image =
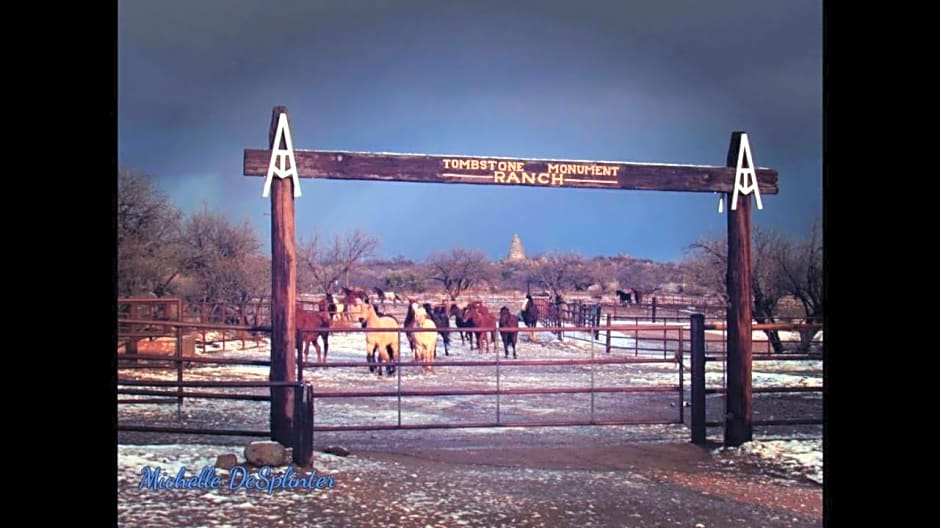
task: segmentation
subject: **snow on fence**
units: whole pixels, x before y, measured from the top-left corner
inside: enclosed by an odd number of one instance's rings
[[[397,429],[428,429],[518,426],[664,424],[684,424],[685,354],[694,351],[689,324],[648,323],[634,317],[631,324],[614,324],[613,314],[607,314],[603,326],[592,318],[590,326],[577,326],[561,320],[561,326],[538,326],[538,335],[581,342],[573,349],[584,351],[584,342],[590,342],[590,357],[502,360],[497,347],[496,355],[459,360],[445,359],[427,363],[400,359],[395,362],[395,386],[369,387],[365,391],[346,382],[352,378],[339,378],[339,383],[322,383],[326,371],[366,369],[363,361],[302,362],[298,356],[297,386],[305,386],[304,375],[313,369],[313,380],[308,398],[311,414],[317,403],[362,399],[395,400],[394,411],[381,414],[394,422],[386,423],[346,421],[342,412],[340,422],[310,419],[310,432]],[[182,336],[195,332],[224,334],[228,332],[271,332],[269,327],[193,323],[159,320],[163,332],[169,326],[178,346],[172,355],[137,357],[136,365],[119,362],[119,369],[136,366],[141,376],[118,379],[118,404],[173,403],[182,406],[184,399],[197,399],[269,402],[272,383],[251,386],[268,388],[268,394],[194,391],[195,387],[237,388],[249,386],[229,379],[233,367],[270,369],[269,359],[206,357],[182,355]],[[678,415],[671,418],[636,418],[598,417],[595,413],[595,400],[599,395],[675,393]],[[531,419],[522,421],[506,418],[505,402],[508,397],[554,395],[587,396],[585,417],[560,420]],[[404,401],[447,397],[469,397],[496,403],[489,418],[435,423],[415,419],[429,415],[403,409]],[[611,383],[620,379],[595,375],[598,370],[608,366],[650,365],[656,362],[672,369],[677,381],[635,384]],[[417,388],[402,387],[402,373],[432,366],[436,369],[465,369],[492,377],[495,383],[460,386],[461,375],[428,382]],[[266,437],[271,431],[150,425],[119,424],[119,430],[190,432],[196,434],[241,434]],[[711,323],[702,327],[703,362],[723,363],[725,346],[721,323]],[[589,370],[590,383],[583,385],[545,383],[543,372],[561,369]],[[757,352],[761,344],[754,344],[754,361],[822,361],[819,354],[778,354]],[[139,329],[154,324],[154,319],[118,319],[119,339],[136,338]],[[821,384],[805,386],[754,386],[753,393],[822,392]],[[211,374],[216,383],[183,379],[187,367],[197,368],[210,364],[222,367]],[[706,394],[721,395],[724,391],[722,384],[696,385],[696,374],[690,371],[693,401]],[[176,370],[176,379],[147,379],[143,369],[159,365]],[[771,330],[791,332],[813,325],[754,325],[755,333]],[[523,366],[537,373],[522,377],[520,382],[505,384],[505,373]],[[820,423],[814,419],[754,420],[753,425]],[[353,335],[380,329],[330,328],[331,335]],[[494,330],[530,333],[527,327]],[[715,420],[696,425],[708,427],[723,425]],[[462,331],[494,331],[489,328]],[[693,438],[698,433],[693,419]],[[517,407],[511,412],[519,416]]]

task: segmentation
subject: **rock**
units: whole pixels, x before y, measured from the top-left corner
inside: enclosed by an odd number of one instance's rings
[[[525,261],[526,259],[525,252],[518,234],[514,234],[512,239],[507,261],[512,262]]]
[[[218,455],[215,467],[227,470],[231,470],[234,466],[238,464],[238,459],[237,455],[233,453]]]
[[[323,450],[325,453],[332,454],[337,456],[344,457],[348,456],[351,454],[349,450],[340,446],[329,446]]]
[[[257,441],[249,444],[245,450],[245,457],[248,462],[256,466],[277,466],[286,465],[290,460],[287,449],[278,442],[270,441]]]

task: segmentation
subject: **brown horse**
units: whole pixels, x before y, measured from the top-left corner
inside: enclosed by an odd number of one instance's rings
[[[500,309],[499,328],[519,328],[519,319],[509,311],[508,307],[504,306]],[[518,336],[518,332],[500,330],[500,332],[504,346],[505,357],[508,358],[508,349],[509,345],[512,345],[514,359],[517,358],[516,349],[516,345]]]
[[[470,323],[469,327],[483,328],[492,327],[492,331],[475,331],[477,338],[477,347],[480,353],[482,353],[484,345],[489,352],[491,343],[495,344],[497,339],[496,330],[496,319],[487,311],[485,306],[472,304],[464,310],[464,321]]]
[[[329,315],[325,312],[304,310],[301,304],[297,302],[296,309],[296,345],[299,351],[302,349],[303,361],[306,362],[308,358],[310,343],[313,343],[317,354],[317,362],[324,362],[327,360],[330,319]],[[321,349],[317,340],[318,337],[323,339],[323,349]]]
[[[346,314],[346,304],[336,302],[332,294],[331,293],[327,293],[325,298],[319,302],[319,306],[320,312],[325,312],[333,320],[337,320],[348,319],[348,317],[344,317]]]
[[[342,287],[341,290],[343,292],[346,304],[354,304],[354,299],[359,299],[364,302],[370,300],[367,292],[363,290],[352,288]]]
[[[379,301],[384,305],[384,301],[391,301],[396,305],[400,302],[405,302],[405,299],[401,297],[398,293],[390,291],[385,291],[378,287],[374,287],[373,290],[377,296]]]

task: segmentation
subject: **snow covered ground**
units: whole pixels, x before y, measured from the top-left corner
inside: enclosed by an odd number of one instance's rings
[[[300,515],[311,507],[298,505],[297,493],[253,494],[222,491],[160,490],[169,499],[155,510],[140,498],[143,490],[136,490],[142,466],[160,464],[173,471],[182,464],[195,469],[214,464],[217,453],[240,452],[244,446],[226,438],[171,437],[170,445],[154,445],[153,436],[121,434],[118,454],[119,520],[151,518],[154,526],[177,523],[173,509],[183,503],[204,510],[206,525],[225,526],[233,519],[229,511],[239,510],[247,520],[239,525],[283,525],[288,511]],[[422,445],[456,448],[502,445],[617,445],[626,442],[689,442],[689,427],[678,423],[643,426],[455,429],[376,432],[317,432],[314,447],[337,444],[368,450],[416,448]],[[319,393],[341,390],[395,390],[400,382],[402,390],[497,388],[496,368],[488,366],[450,367],[435,366],[432,372],[406,366],[393,376],[381,378],[369,373],[364,362],[364,336],[356,333],[337,333],[330,338],[329,362],[352,361],[362,364],[353,368],[306,368],[304,376]],[[495,420],[497,409],[496,396],[451,396],[411,398],[382,398],[317,399],[315,409],[316,425],[368,424],[412,424]],[[500,396],[499,415],[503,422],[586,419],[593,409],[595,419],[678,420],[680,407],[678,392],[585,395],[581,394]],[[679,365],[672,360],[656,363],[559,366],[513,366],[513,358],[505,359],[499,343],[499,388],[596,387],[679,387]],[[715,449],[712,455],[728,465],[744,461],[765,468],[770,474],[805,479],[821,484],[823,467],[821,426],[796,428],[755,428],[755,440],[735,449]],[[267,430],[270,405],[266,402],[189,399],[178,409],[176,405],[135,404],[118,406],[119,424],[157,424]],[[637,358],[630,349],[604,354],[604,337],[593,343],[587,335],[567,334],[563,342],[541,330],[531,342],[527,333],[520,333],[518,351],[519,359]],[[753,386],[822,387],[822,360],[784,361],[754,361]],[[800,393],[784,395],[755,395],[755,416],[790,417],[793,412],[822,416],[822,393]],[[268,380],[268,366],[194,364],[185,370],[185,380]],[[197,345],[197,357],[269,359],[269,341],[227,341],[223,352],[217,335],[209,334],[207,352]],[[356,474],[353,478],[366,479],[371,472],[390,472],[388,466],[367,458],[341,458],[317,453],[317,470],[324,474]],[[321,511],[348,514],[364,506],[340,501],[327,490],[316,490],[303,496]],[[445,357],[439,341],[438,360],[492,361],[497,354],[472,351],[452,333],[451,356]],[[402,501],[415,511],[401,511],[402,519],[389,519],[394,524],[413,524],[408,517],[422,507],[433,507],[439,499],[418,489],[409,490]],[[176,370],[119,368],[118,379],[176,380]],[[705,378],[708,386],[724,386],[723,362],[709,362]],[[709,420],[723,416],[720,394],[709,396]],[[660,346],[659,352],[638,353],[639,357],[662,359],[662,340],[641,340],[641,348]],[[687,353],[683,360],[684,398],[687,402],[691,377]],[[212,391],[266,395],[267,389],[212,389]],[[401,356],[406,363],[412,356],[404,336]],[[442,520],[443,525],[461,525],[462,516]],[[710,429],[710,438],[719,438],[720,430]]]
[[[821,438],[796,438],[784,440],[759,439],[748,443],[736,448],[720,448],[715,451],[716,456],[726,461],[731,461],[742,457],[747,458],[766,468],[774,474],[779,476],[802,477],[821,485],[823,484],[823,451]]]

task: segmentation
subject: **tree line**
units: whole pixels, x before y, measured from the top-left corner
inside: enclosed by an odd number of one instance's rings
[[[328,238],[316,232],[298,237],[298,288],[300,293],[337,293],[341,286],[399,291],[407,295],[445,295],[453,301],[470,292],[522,291],[545,292],[553,296],[583,291],[595,296],[612,295],[616,289],[631,287],[648,293],[661,292],[725,296],[726,250],[725,238],[702,238],[690,246],[683,261],[663,263],[621,255],[588,258],[574,252],[549,252],[520,261],[491,261],[483,251],[459,247],[435,252],[420,263],[404,257],[378,258],[382,240],[358,229]],[[247,220],[238,223],[205,208],[185,215],[143,175],[120,167],[118,175],[117,211],[118,287],[119,296],[178,296],[190,302],[242,304],[271,295],[270,256],[261,251],[263,244]],[[804,240],[795,240],[768,229],[755,228],[752,248],[754,315],[757,322],[774,322],[785,299],[800,306],[808,322],[821,322],[823,314],[822,277],[822,240],[816,226]]]

